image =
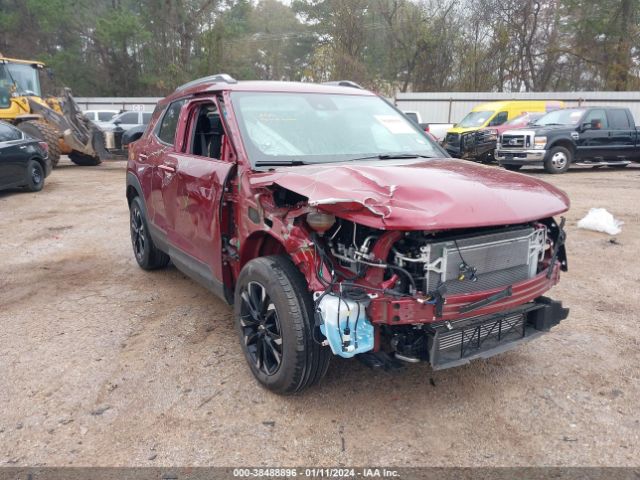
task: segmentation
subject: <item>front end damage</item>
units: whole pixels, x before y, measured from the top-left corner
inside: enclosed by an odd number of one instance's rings
[[[357,189],[349,196],[321,196],[318,183],[293,192],[294,184],[281,178],[274,182],[268,175],[253,179],[252,186],[260,191],[256,198],[257,214],[252,228],[280,238],[286,251],[305,276],[315,307],[316,338],[329,346],[335,355],[348,358],[357,355],[371,365],[385,367],[392,361],[414,362],[429,361],[434,369],[444,369],[503,352],[541,335],[567,317],[568,309],[543,295],[559,281],[560,270],[567,270],[563,224],[552,217],[568,208],[568,200],[553,192],[562,205],[544,207],[550,215],[529,219],[525,218],[540,212],[527,212],[523,215],[483,220],[475,210],[475,220],[460,218],[439,221],[431,207],[431,224],[425,225],[418,214],[401,228],[395,215],[395,204],[409,209],[401,188],[383,185],[379,178],[359,171],[362,178],[381,187],[369,191],[369,200],[358,197]],[[424,212],[428,198],[415,205]],[[456,227],[439,228],[448,222]],[[383,206],[380,196],[387,199]]]

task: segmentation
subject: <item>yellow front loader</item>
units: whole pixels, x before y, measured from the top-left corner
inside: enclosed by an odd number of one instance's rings
[[[70,89],[66,88],[60,98],[50,97],[44,98],[41,93],[39,73],[44,70],[44,64],[36,61],[21,60],[4,57],[0,53],[0,119],[13,124],[30,136],[47,142],[49,149],[49,155],[54,166],[58,163],[61,154],[66,154],[77,165],[99,165],[103,159],[111,157],[104,147],[104,136],[100,129],[84,116],[73,98]]]

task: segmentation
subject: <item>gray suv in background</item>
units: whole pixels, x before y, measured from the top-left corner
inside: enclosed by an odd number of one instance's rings
[[[124,111],[114,116],[110,121],[105,123],[105,129],[113,128],[117,125],[124,130],[140,125],[147,125],[151,118],[152,112]]]

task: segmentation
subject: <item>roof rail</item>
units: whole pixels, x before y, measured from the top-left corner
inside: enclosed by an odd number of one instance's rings
[[[323,82],[324,85],[340,86],[344,87],[348,87],[360,89],[363,89],[363,87],[356,83],[352,81],[348,80],[338,80],[340,81],[335,81]]]
[[[184,90],[191,87],[201,84],[208,83],[219,83],[236,84],[237,80],[225,73],[220,73],[222,74],[217,74],[200,78],[189,82],[182,85],[176,88],[176,91]]]

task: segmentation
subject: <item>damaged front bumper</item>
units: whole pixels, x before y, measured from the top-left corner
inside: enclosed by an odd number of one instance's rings
[[[479,358],[487,358],[505,352],[542,335],[568,316],[569,309],[563,308],[561,302],[554,301],[546,297],[539,297],[536,301],[513,310],[492,315],[430,325],[427,330],[429,361],[434,370],[439,370],[459,366]]]

